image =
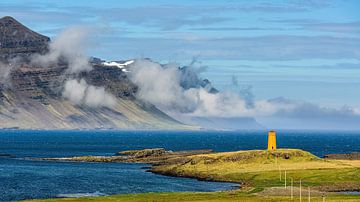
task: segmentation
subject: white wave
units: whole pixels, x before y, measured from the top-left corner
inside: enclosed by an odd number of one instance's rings
[[[106,196],[107,195],[100,192],[97,191],[93,193],[77,193],[63,194],[59,194],[55,197],[62,198],[73,198],[88,197],[102,196]]]

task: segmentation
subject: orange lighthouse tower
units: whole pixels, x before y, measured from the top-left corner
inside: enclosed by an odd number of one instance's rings
[[[276,132],[272,130],[268,132],[268,149],[269,151],[276,150]]]

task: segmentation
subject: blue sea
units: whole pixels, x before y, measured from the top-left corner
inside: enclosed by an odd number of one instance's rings
[[[13,130],[0,130],[0,154],[11,154],[14,158],[0,157],[0,201],[40,198],[103,195],[122,193],[193,191],[212,191],[232,189],[236,184],[230,183],[206,182],[193,179],[169,177],[146,172],[146,164],[100,163],[59,162],[27,160],[27,157],[60,157],[90,155],[112,155],[116,152],[124,150],[162,147],[168,150],[176,151],[181,150],[212,149],[216,151],[231,151],[253,149],[265,149],[267,145],[267,131],[217,132],[208,132],[200,131],[196,132],[152,131],[35,131]],[[277,143],[279,148],[297,148],[307,150],[321,158],[324,154],[337,153],[344,153],[360,151],[360,132],[320,131],[277,131]]]

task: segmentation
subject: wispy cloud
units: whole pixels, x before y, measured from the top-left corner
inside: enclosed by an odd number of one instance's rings
[[[202,27],[198,28],[192,28],[188,30],[203,31],[260,31],[277,30],[287,30],[283,28],[274,28],[256,27]]]
[[[322,129],[327,128],[348,129],[359,128],[354,123],[360,121],[360,115],[357,109],[347,106],[336,108],[325,107],[320,105],[304,101],[288,99],[281,97],[270,99],[255,99],[250,86],[242,89],[238,93],[234,91],[225,91],[216,93],[212,93],[200,86],[195,86],[188,88],[184,88],[180,79],[184,74],[176,65],[172,64],[161,65],[157,63],[147,60],[138,60],[130,66],[130,79],[140,87],[137,93],[138,98],[152,103],[162,110],[174,116],[188,121],[195,117],[235,118],[244,117],[253,117],[268,121],[273,121],[268,126],[282,128],[287,128],[287,124],[281,124],[281,120],[290,121],[295,128],[305,128]],[[238,82],[235,77],[232,82],[237,86]],[[187,83],[192,81],[191,77],[187,77]],[[201,77],[197,74],[196,80]],[[305,123],[304,120],[312,120]]]
[[[335,63],[337,64],[329,65],[282,65],[284,64],[273,65],[271,66],[278,68],[290,68],[307,69],[318,69],[329,70],[334,69],[345,70],[349,70],[351,71],[355,69],[360,70],[360,63]]]
[[[228,13],[247,13],[251,12],[274,13],[282,13],[303,12],[328,6],[329,2],[301,1],[297,1],[270,3],[268,1],[252,2],[246,2],[230,1],[219,3],[205,3],[197,2],[178,4],[158,4],[123,6],[121,3],[117,5],[115,4],[110,8],[89,6],[85,4],[81,6],[70,6],[65,3],[62,5],[55,2],[40,3],[35,1],[31,4],[0,3],[0,12],[4,15],[12,15],[18,18],[35,20],[40,21],[46,19],[47,23],[56,22],[60,24],[93,21],[115,21],[119,23],[126,23],[130,25],[138,25],[150,27],[156,27],[162,30],[175,30],[184,26],[207,25],[217,24],[234,20],[234,17],[229,17]]]
[[[124,37],[109,38],[106,45],[111,46],[110,42],[115,40],[123,45],[121,48],[112,47],[121,54],[130,57],[135,56],[130,54],[139,53],[138,47],[141,47],[141,53],[150,57],[155,57],[160,55],[166,58],[175,55],[180,59],[186,59],[191,58],[195,55],[200,56],[204,59],[226,59],[230,60],[234,59],[257,60],[288,60],[311,59],[340,59],[344,58],[351,59],[356,59],[360,58],[360,38],[320,36],[304,36],[282,35],[272,35],[270,36],[248,37],[198,37],[190,41],[177,38],[163,38],[141,37],[138,38]],[[153,47],[157,47],[155,50]]]
[[[68,64],[69,67],[68,70],[69,73],[78,73],[84,71],[90,71],[92,68],[88,61],[88,57],[85,53],[85,47],[89,46],[90,43],[88,39],[88,35],[91,31],[90,27],[73,27],[65,30],[54,39],[49,45],[49,50],[45,55],[37,54],[33,55],[32,59],[32,63],[42,66],[50,66],[57,63],[62,60],[65,60]]]
[[[250,2],[228,1],[229,2],[232,9],[242,12],[260,12],[281,13],[304,12],[305,12],[330,6],[332,2],[331,1],[311,0],[295,0],[293,1],[281,1],[275,2],[266,1]]]
[[[350,33],[360,33],[360,21],[355,21],[357,22],[336,23],[305,23],[301,24],[301,27],[304,29],[317,31],[328,32]]]
[[[36,4],[27,6],[22,5],[22,6],[2,4],[0,2],[0,13],[4,15],[11,15],[18,18],[26,20],[29,19],[41,21],[45,18],[47,23],[56,22],[60,24],[71,24],[85,22],[89,20],[99,22],[109,22],[126,23],[133,26],[138,25],[158,28],[162,30],[174,30],[184,26],[203,25],[209,25],[232,20],[231,18],[218,15],[218,13],[222,13],[229,8],[222,8],[210,6],[203,7],[176,5],[165,5],[143,6],[127,7],[115,6],[112,8],[97,8],[85,6],[80,7],[58,6],[52,6],[53,10],[46,9],[41,5]]]
[[[112,107],[115,105],[116,101],[115,97],[111,94],[107,92],[106,91],[104,87],[99,87],[87,84],[87,83],[84,79],[78,80],[74,79],[70,79],[65,82],[64,86],[64,90],[62,94],[64,98],[68,99],[68,100],[77,105],[85,105],[91,107]]]
[[[328,21],[328,22],[315,19],[281,19],[279,20],[263,20],[267,22],[268,22],[284,24],[295,27],[295,28],[292,29],[302,30],[306,30],[324,32],[342,33],[345,34],[355,34],[360,32],[360,21],[340,22],[334,22]]]

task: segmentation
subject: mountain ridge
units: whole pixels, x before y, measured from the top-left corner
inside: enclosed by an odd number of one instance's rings
[[[47,46],[50,41],[50,38],[33,31],[19,22],[13,18],[9,16],[4,16],[6,17],[0,18],[0,60],[5,61],[17,57],[27,57],[35,53],[45,53],[47,50]]]
[[[2,17],[0,23],[0,128],[40,129],[114,129],[197,130],[201,129],[218,130],[231,130],[254,129],[264,128],[254,118],[246,117],[234,119],[230,118],[202,117],[193,117],[191,103],[183,103],[183,104],[168,102],[169,106],[165,107],[153,100],[142,97],[143,90],[149,86],[142,86],[149,75],[147,71],[152,71],[157,68],[159,72],[167,69],[169,64],[161,64],[153,61],[149,58],[126,60],[107,61],[93,57],[87,58],[76,46],[65,46],[74,42],[60,36],[52,42],[49,37],[44,36],[29,29],[11,17]],[[171,66],[178,76],[179,82],[174,90],[174,83],[167,83],[172,90],[168,96],[172,96],[173,91],[202,90],[214,95],[220,93],[211,83],[208,79],[201,78],[198,73],[207,67],[192,66],[197,60],[193,60],[189,66]],[[139,67],[143,68],[145,78],[133,79]],[[171,107],[181,109],[180,112],[170,111]],[[157,92],[152,89],[149,95]],[[166,79],[170,75],[161,75]],[[67,35],[76,34],[68,31]],[[76,38],[69,37],[73,40],[80,40]]]
[[[0,62],[0,98],[0,128],[37,129],[194,129],[195,127],[182,124],[169,116],[151,104],[136,98],[137,86],[130,81],[126,74],[122,69],[112,66],[106,66],[89,60],[90,70],[77,73],[68,73],[69,63],[62,58],[45,67],[30,61],[34,54],[41,55],[48,54],[50,39],[29,29],[11,17],[7,16],[0,19]],[[98,105],[91,106],[86,103],[75,103],[63,96],[68,80],[80,86],[72,86],[68,89],[76,96],[86,93],[92,103],[97,100]],[[106,96],[112,98],[111,106],[107,106],[103,103]],[[82,84],[85,89],[79,91]]]

